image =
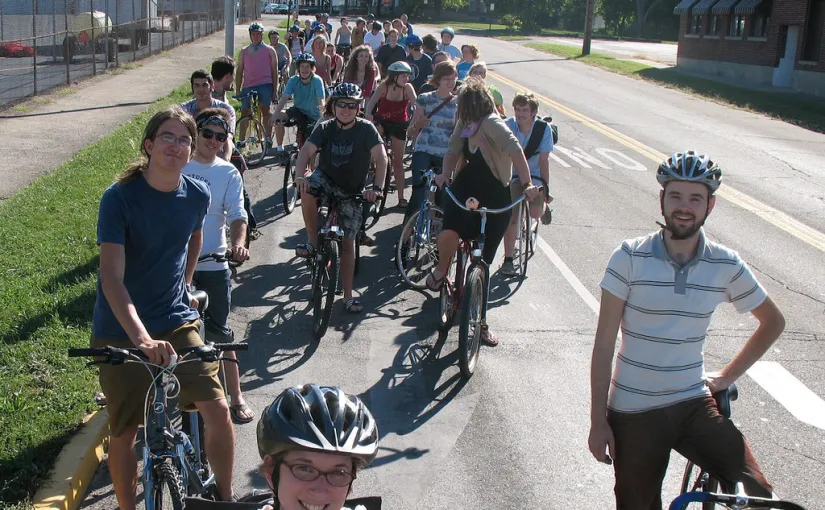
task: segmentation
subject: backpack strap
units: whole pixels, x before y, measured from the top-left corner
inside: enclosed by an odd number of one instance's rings
[[[525,158],[528,160],[537,153],[538,148],[545,134],[548,124],[543,119],[536,119],[533,127],[532,132],[527,144],[524,149]]]

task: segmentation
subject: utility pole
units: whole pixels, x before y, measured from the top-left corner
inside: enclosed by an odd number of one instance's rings
[[[586,9],[586,14],[583,44],[582,49],[582,55],[586,56],[590,54],[593,25],[594,12],[595,6],[595,0],[587,0]]]
[[[235,13],[235,0],[225,0],[225,10],[224,15],[225,21],[224,25],[225,35],[225,55],[234,58],[235,22],[236,24]]]

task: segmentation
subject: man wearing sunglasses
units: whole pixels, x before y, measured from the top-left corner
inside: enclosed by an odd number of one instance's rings
[[[235,126],[236,117],[234,108],[224,101],[215,98],[211,95],[214,89],[214,80],[212,75],[207,71],[202,68],[193,72],[190,77],[190,81],[193,97],[194,98],[181,104],[181,107],[186,111],[194,118],[203,110],[210,108],[219,108],[225,111],[228,115],[227,123],[231,126]],[[227,137],[217,156],[228,161],[232,155],[233,145],[231,133]]]
[[[343,83],[333,88],[327,108],[334,118],[321,123],[316,127],[298,155],[296,164],[297,182],[301,193],[303,216],[309,241],[296,247],[296,255],[304,258],[313,257],[318,238],[318,196],[333,196],[341,199],[338,210],[339,225],[345,234],[342,246],[341,269],[346,312],[359,314],[363,309],[361,302],[353,297],[355,249],[354,239],[362,224],[362,205],[348,198],[362,193],[367,201],[374,202],[384,190],[378,184],[364,191],[371,160],[375,161],[376,168],[375,183],[383,183],[387,166],[387,155],[379,133],[373,124],[357,116],[363,99],[361,89],[352,83]],[[310,174],[307,166],[316,153],[320,154],[318,169]]]
[[[203,229],[203,243],[200,255],[230,252],[232,259],[241,262],[249,259],[249,252],[245,246],[248,218],[244,208],[243,185],[240,174],[232,164],[217,157],[217,153],[229,137],[232,130],[225,111],[217,108],[207,108],[196,116],[197,136],[193,158],[183,169],[183,174],[207,185],[211,198]],[[209,306],[204,321],[207,342],[222,343],[234,341],[234,334],[228,324],[230,307],[231,285],[229,268],[226,262],[205,261],[198,263],[193,279],[194,286],[206,292],[209,297]],[[235,423],[249,423],[255,415],[246,402],[240,388],[239,369],[236,363],[225,363],[224,367],[228,392],[231,400],[230,413]],[[226,229],[229,225],[230,247],[226,241]],[[228,358],[235,359],[235,352],[225,353]]]

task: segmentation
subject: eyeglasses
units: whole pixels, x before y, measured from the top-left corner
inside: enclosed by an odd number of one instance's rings
[[[203,128],[201,131],[201,136],[206,139],[216,138],[218,142],[225,142],[228,137],[227,133],[220,133],[208,128]]]
[[[337,101],[334,105],[340,108],[345,108],[351,110],[356,110],[360,107],[359,103],[354,103],[342,101]]]
[[[182,148],[191,148],[192,144],[192,139],[188,137],[178,137],[170,133],[163,133],[158,136],[162,142],[171,145],[176,145]]]
[[[323,472],[307,464],[292,464],[282,461],[283,464],[287,466],[295,478],[302,481],[311,482],[317,480],[322,474],[330,485],[338,487],[348,487],[354,480],[357,475],[341,469],[337,470]]]

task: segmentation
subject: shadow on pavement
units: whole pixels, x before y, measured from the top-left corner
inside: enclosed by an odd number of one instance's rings
[[[99,110],[137,106],[144,106],[152,104],[152,102],[130,102],[128,103],[122,103],[111,105],[99,106],[67,110],[63,110],[51,112],[42,112],[26,114],[6,115],[0,115],[0,119],[9,119],[33,117],[49,116],[63,114],[69,114],[78,112]]]

